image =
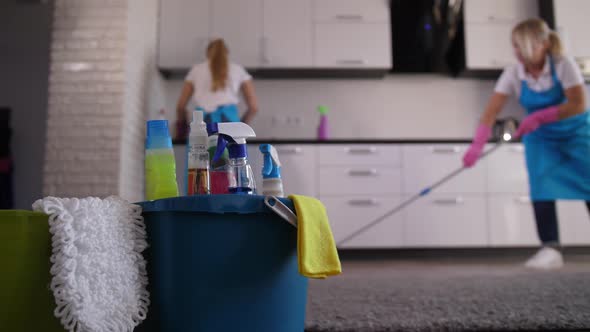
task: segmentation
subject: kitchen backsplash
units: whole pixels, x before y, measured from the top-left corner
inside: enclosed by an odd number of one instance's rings
[[[433,75],[392,75],[380,80],[254,80],[260,107],[260,112],[252,125],[259,138],[315,138],[319,117],[316,111],[317,105],[325,105],[330,108],[329,119],[331,138],[466,138],[471,137],[477,122],[492,92],[495,84],[493,80],[466,79],[453,79],[448,77]],[[166,81],[166,104],[169,109],[169,119],[174,120],[176,102],[182,87],[182,81]],[[522,117],[523,111],[512,99],[501,116]]]

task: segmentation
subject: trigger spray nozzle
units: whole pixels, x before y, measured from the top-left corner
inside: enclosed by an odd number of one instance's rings
[[[280,178],[280,171],[281,165],[276,148],[269,144],[263,144],[258,147],[263,155],[263,165],[262,172],[263,178]]]

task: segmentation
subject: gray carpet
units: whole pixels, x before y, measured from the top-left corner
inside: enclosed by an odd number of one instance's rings
[[[535,272],[524,269],[521,265],[521,259],[482,261],[478,259],[471,261],[409,260],[343,261],[343,275],[325,280],[312,280],[310,284],[306,323],[306,332],[329,331],[504,331],[531,330],[581,330],[590,329],[590,256],[566,257],[566,267],[558,271],[546,272]]]

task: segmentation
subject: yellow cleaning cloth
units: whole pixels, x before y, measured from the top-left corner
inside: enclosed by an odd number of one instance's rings
[[[306,277],[323,279],[331,276],[340,274],[342,270],[335,243],[330,226],[325,207],[319,200],[311,197],[295,195],[288,196],[294,203],[297,215],[298,239],[297,243],[299,272]]]

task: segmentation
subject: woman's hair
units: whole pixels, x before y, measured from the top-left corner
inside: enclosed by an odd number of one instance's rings
[[[521,22],[512,29],[512,36],[523,57],[527,60],[529,60],[533,57],[534,49],[538,44],[548,41],[549,43],[549,53],[555,57],[562,57],[564,52],[561,40],[558,34],[549,28],[544,20],[536,18],[532,18]]]
[[[228,55],[229,51],[223,39],[215,39],[210,42],[207,49],[207,56],[209,60],[209,65],[212,77],[212,86],[211,88],[213,92],[224,89],[226,85],[228,77],[228,70],[229,64]]]

